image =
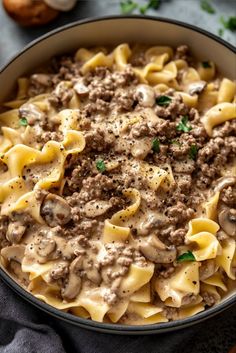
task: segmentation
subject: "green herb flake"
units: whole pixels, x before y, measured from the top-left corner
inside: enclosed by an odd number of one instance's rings
[[[170,143],[178,146],[179,146],[183,145],[178,141],[174,139],[170,141]]]
[[[140,13],[145,14],[148,9],[152,9],[157,10],[159,8],[160,4],[160,0],[149,0],[147,4],[144,5],[139,7]]]
[[[97,170],[101,173],[102,173],[106,170],[106,166],[103,160],[101,159],[99,160],[97,160],[96,165]]]
[[[224,34],[224,29],[223,28],[219,28],[218,31],[218,35],[222,37]]]
[[[210,1],[205,0],[201,0],[201,9],[206,12],[210,14],[214,14],[215,12],[215,10],[209,2]]]
[[[220,18],[220,22],[223,24],[224,28],[228,29],[232,31],[235,31],[236,29],[236,17],[234,16],[232,16],[225,20],[223,16]]]
[[[177,262],[183,262],[192,261],[196,261],[196,260],[192,252],[191,251],[187,251],[189,252],[184,253],[177,258]]]
[[[160,142],[158,138],[155,138],[152,142],[152,148],[153,152],[157,153],[160,152]]]
[[[168,96],[163,96],[165,95],[161,96],[160,96],[156,98],[156,104],[160,106],[167,106],[171,103],[172,99]]]
[[[202,64],[203,68],[211,68],[211,63],[208,61],[203,61]]]
[[[137,3],[131,0],[126,0],[128,1],[121,1],[120,4],[121,13],[124,14],[129,14],[133,12],[137,7]]]
[[[19,121],[19,125],[22,126],[27,126],[28,124],[28,122],[26,118],[21,118]]]
[[[197,156],[198,150],[196,145],[191,145],[189,152],[189,157],[193,160],[195,160]]]
[[[184,116],[183,116],[180,122],[177,126],[176,128],[178,131],[189,132],[191,130],[192,130],[191,124],[190,126],[188,123],[188,116],[186,115]]]

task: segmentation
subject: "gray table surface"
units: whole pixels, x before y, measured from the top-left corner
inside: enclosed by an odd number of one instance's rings
[[[28,29],[20,27],[6,15],[2,6],[0,4],[0,66],[4,65],[8,60],[28,43],[41,35],[46,33],[53,29],[76,20],[83,19],[87,17],[111,15],[120,14],[120,1],[114,0],[78,0],[76,7],[68,13],[63,13],[53,22],[46,26]],[[200,0],[162,0],[161,7],[157,10],[149,10],[147,14],[151,15],[176,19],[192,24],[205,29],[217,35],[219,30],[222,26],[219,19],[222,15],[226,17],[236,15],[236,0],[209,0],[217,12],[211,15],[201,9],[200,4]],[[224,39],[234,45],[236,45],[236,34],[228,30],[225,30],[223,36]],[[135,0],[141,4],[145,4],[145,0]]]

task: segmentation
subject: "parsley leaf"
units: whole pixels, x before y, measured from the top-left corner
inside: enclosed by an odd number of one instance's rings
[[[140,13],[145,14],[147,10],[151,8],[157,10],[159,8],[160,4],[160,0],[149,0],[147,4],[143,6],[139,7]]]
[[[219,36],[223,36],[224,32],[224,29],[223,28],[219,28],[218,30],[218,34]]]
[[[177,262],[181,262],[192,261],[196,261],[196,260],[192,252],[190,251],[186,252],[188,253],[184,253],[177,258]]]
[[[160,142],[158,138],[155,138],[152,142],[152,148],[153,152],[157,153],[160,152]]]
[[[27,126],[28,124],[28,122],[26,118],[21,118],[19,121],[19,125],[22,126]]]
[[[192,130],[191,124],[190,126],[188,123],[188,116],[186,115],[184,116],[183,116],[180,122],[177,126],[176,128],[178,131],[189,132],[191,130]]]
[[[202,64],[203,67],[206,68],[211,68],[211,64],[207,61],[203,61]]]
[[[189,153],[189,157],[193,160],[195,160],[197,156],[198,150],[196,145],[191,145]]]
[[[236,17],[234,16],[229,17],[226,21],[223,16],[220,19],[220,21],[226,29],[228,29],[232,31],[235,31],[236,29]]]
[[[201,0],[201,6],[202,10],[203,10],[209,13],[210,14],[214,14],[215,12],[215,10],[210,3],[206,0]]]
[[[128,14],[133,12],[137,7],[137,3],[131,0],[127,0],[125,1],[121,1],[120,3],[121,13],[124,14]]]
[[[181,146],[183,145],[178,141],[174,139],[170,141],[170,143],[176,145],[180,147]]]
[[[99,160],[97,160],[96,165],[97,170],[101,173],[102,173],[106,170],[106,166],[103,160],[101,159]]]
[[[165,95],[161,96],[160,96],[156,98],[156,104],[160,106],[167,106],[171,103],[172,99],[168,96],[163,96]]]

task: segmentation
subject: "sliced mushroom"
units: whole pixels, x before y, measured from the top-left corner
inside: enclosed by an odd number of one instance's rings
[[[112,206],[109,202],[110,201],[98,200],[92,200],[85,204],[84,208],[84,212],[87,217],[90,218],[94,218],[102,215],[108,211]]]
[[[83,262],[83,268],[86,273],[87,278],[92,282],[98,285],[100,284],[102,279],[101,280],[101,275],[98,269],[93,262],[93,261],[86,259]]]
[[[52,86],[52,76],[48,74],[45,74],[42,73],[38,74],[34,74],[30,77],[31,81],[37,85],[39,84],[43,86],[48,87]]]
[[[79,293],[81,288],[81,279],[78,272],[82,269],[82,257],[80,256],[73,260],[70,266],[70,271],[68,279],[65,286],[61,291],[62,297],[66,299],[67,300],[71,300],[75,298]]]
[[[49,194],[44,200],[44,201],[41,207],[41,215],[45,220],[47,224],[51,227],[54,227],[58,225],[63,225],[69,222],[71,218],[71,209],[67,202],[61,197],[57,195],[53,194]]]
[[[216,271],[215,261],[212,259],[210,260],[206,260],[208,261],[201,262],[201,267],[200,265],[199,272],[200,280],[205,280],[213,275]]]
[[[144,107],[151,107],[154,105],[155,101],[155,93],[152,87],[149,86],[145,84],[139,84],[136,88],[134,95],[134,97],[138,100],[140,105]]]
[[[163,226],[168,221],[168,217],[164,216],[166,215],[155,213],[149,213],[148,218],[141,222],[138,228],[138,234],[141,235],[146,235],[150,234],[151,230],[154,228],[158,228]]]
[[[190,95],[199,94],[204,90],[207,84],[205,81],[197,81],[192,83],[188,86],[188,90]]]
[[[11,243],[16,244],[14,243],[19,243],[21,239],[25,232],[26,228],[27,227],[23,225],[19,222],[18,221],[10,223],[7,230],[6,237]]]
[[[139,249],[146,258],[151,261],[157,263],[171,263],[176,259],[177,253],[176,248],[173,246],[166,247],[161,241],[157,238],[150,237],[147,241],[143,241],[141,245],[140,244]]]
[[[231,186],[236,185],[236,177],[226,176],[224,177],[222,177],[217,180],[214,190],[216,192],[220,192],[225,188],[229,186]]]
[[[236,209],[225,207],[223,207],[218,216],[219,223],[221,227],[225,232],[228,236],[236,237]]]
[[[25,246],[23,245],[11,245],[13,246],[9,246],[2,249],[1,252],[2,257],[8,262],[9,262],[12,260],[17,261],[15,262],[21,263],[24,256],[25,250]]]
[[[27,104],[23,104],[19,109],[19,117],[22,118],[26,118],[29,125],[33,125],[37,122],[44,120],[45,116],[45,113],[40,110],[37,106],[32,103],[25,103]]]
[[[35,246],[35,250],[38,255],[42,257],[49,257],[55,249],[56,247],[56,243],[53,239],[47,238],[42,238],[38,244],[36,245]]]
[[[74,89],[79,96],[84,96],[88,95],[89,91],[89,88],[80,80],[79,82],[78,80],[74,86]]]

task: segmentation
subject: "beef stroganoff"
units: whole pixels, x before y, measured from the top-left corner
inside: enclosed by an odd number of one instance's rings
[[[15,98],[2,104],[0,119],[0,234],[1,264],[16,281],[36,297],[58,309],[97,321],[126,324],[151,324],[184,318],[200,312],[216,304],[235,287],[236,263],[236,135],[235,81],[220,76],[213,61],[197,62],[190,54],[186,45],[173,49],[166,46],[133,46],[122,44],[114,48],[81,48],[75,54],[56,58],[29,76],[18,79],[18,89]]]

